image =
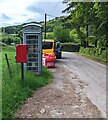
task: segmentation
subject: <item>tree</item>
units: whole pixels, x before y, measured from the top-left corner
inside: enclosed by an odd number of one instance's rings
[[[94,7],[97,19],[97,21],[94,21],[94,25],[96,28],[96,32],[97,30],[96,35],[100,38],[99,41],[101,43],[105,43],[100,45],[102,46],[100,47],[108,47],[108,15],[107,17],[108,13],[108,4],[103,2],[101,3],[95,3]]]
[[[55,26],[53,31],[54,35],[56,41],[60,41],[62,43],[71,41],[70,40],[70,31],[65,29],[61,26]]]
[[[67,21],[67,25],[65,25],[72,29],[76,29],[77,33],[80,37],[81,43],[81,45],[85,47],[89,45],[89,39],[92,32],[92,36],[95,36],[96,38],[94,44],[95,42],[95,46],[97,46],[97,43],[101,42],[102,43],[106,41],[106,45],[104,44],[101,45],[107,46],[108,41],[107,37],[108,39],[108,32],[107,34],[108,26],[108,15],[107,17],[108,11],[108,5],[106,3],[102,2],[101,3],[97,2],[80,2],[74,3],[76,2],[69,2],[71,1],[67,2],[68,6],[63,12],[68,12],[69,14],[70,15],[66,18],[64,19]],[[82,26],[86,31],[86,35],[81,33],[83,32],[81,30]],[[94,29],[91,29],[91,25],[92,27]]]
[[[84,2],[86,3],[82,3],[78,2],[80,3],[71,2],[70,4],[69,2],[69,6],[62,12],[66,12],[66,10],[69,14],[68,18],[67,16],[68,23],[71,28],[76,29],[77,33],[80,37],[81,43],[81,45],[85,47],[88,46],[89,42],[88,40],[89,32],[89,27],[91,20],[92,15],[93,13],[92,9],[93,7],[93,3],[88,3]],[[81,28],[86,29],[83,31],[86,31],[86,36],[85,34],[82,30],[81,32]]]

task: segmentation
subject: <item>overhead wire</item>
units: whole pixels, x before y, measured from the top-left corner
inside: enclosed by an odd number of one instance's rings
[[[51,11],[52,14],[58,6],[60,2],[57,2],[57,3],[53,8]]]

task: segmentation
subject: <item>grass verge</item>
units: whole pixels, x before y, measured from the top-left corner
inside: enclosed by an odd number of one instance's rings
[[[107,53],[108,49],[104,49],[104,50],[97,48],[82,48],[81,46],[79,54],[85,57],[93,60],[101,63],[107,65],[108,63],[108,57]]]
[[[32,96],[33,92],[40,87],[44,86],[49,83],[50,83],[52,79],[52,75],[50,71],[43,67],[42,72],[43,73],[39,76],[35,76],[34,73],[29,72],[25,71],[25,77],[23,82],[21,79],[21,65],[20,63],[16,63],[15,59],[15,55],[14,48],[11,48],[11,50],[8,50],[8,48],[4,48],[4,50],[2,52],[2,118],[14,118],[14,115],[16,111],[28,97]],[[9,62],[12,74],[12,77],[10,77],[8,68],[6,63],[5,56],[5,52],[8,56]],[[12,52],[7,52],[10,51]]]
[[[90,55],[86,55],[78,52],[75,53],[86,58],[92,60],[96,62],[98,62],[102,64],[107,65],[107,63],[106,62],[99,59],[95,57]]]
[[[2,53],[0,51],[0,120],[2,119],[2,58],[1,60],[2,56]],[[1,49],[1,48],[0,47],[0,49]]]

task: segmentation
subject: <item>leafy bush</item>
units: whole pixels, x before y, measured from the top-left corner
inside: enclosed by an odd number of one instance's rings
[[[2,51],[7,52],[15,52],[15,47],[13,46],[4,44],[4,46],[2,43]]]
[[[95,36],[91,36],[91,34],[88,38],[89,43],[93,45],[94,45],[97,39]]]
[[[105,36],[101,36],[99,39],[99,40],[97,44],[98,48],[101,48],[106,46],[106,41]]]
[[[70,31],[70,36],[71,42],[76,43],[80,43],[80,39],[78,34],[77,33],[75,29],[74,29]]]
[[[6,46],[6,44],[2,42],[0,42],[0,46]]]
[[[55,40],[58,41],[60,41],[62,43],[69,42],[70,40],[70,31],[66,29],[65,29],[61,26],[55,26],[53,31]]]
[[[10,35],[2,36],[2,42],[8,44],[9,45],[11,43],[19,44],[20,42],[20,38],[18,37],[14,34],[12,35]]]
[[[107,49],[97,48],[85,48],[81,47],[80,49],[80,53],[85,56],[98,60],[102,62],[103,62],[107,63],[108,61],[108,57],[107,53],[108,49],[106,48]]]
[[[46,35],[46,39],[54,39],[54,37],[53,32],[48,32]]]

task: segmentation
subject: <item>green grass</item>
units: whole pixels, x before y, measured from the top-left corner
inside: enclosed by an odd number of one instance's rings
[[[2,56],[2,53],[0,51],[0,120],[1,120],[2,116],[2,58],[1,60]]]
[[[7,52],[15,52],[16,48],[15,47],[11,45],[7,45],[3,43],[2,44],[2,51]]]
[[[96,48],[82,48],[81,46],[80,50],[79,54],[80,54],[85,57],[93,60],[104,64],[108,64],[108,57],[107,53],[108,49],[103,50]]]
[[[25,71],[25,75],[24,81],[22,81],[21,76],[21,65],[20,63],[16,63],[15,58],[14,46],[13,48],[6,46],[8,48],[3,49],[2,54],[2,117],[5,118],[14,118],[14,115],[16,111],[23,103],[28,97],[32,96],[33,92],[40,87],[44,86],[52,81],[52,73],[51,75],[50,71],[43,67],[42,72],[40,76],[35,76],[34,73]],[[10,77],[9,71],[6,63],[5,56],[5,52],[8,56],[9,62],[12,73],[12,77]]]

